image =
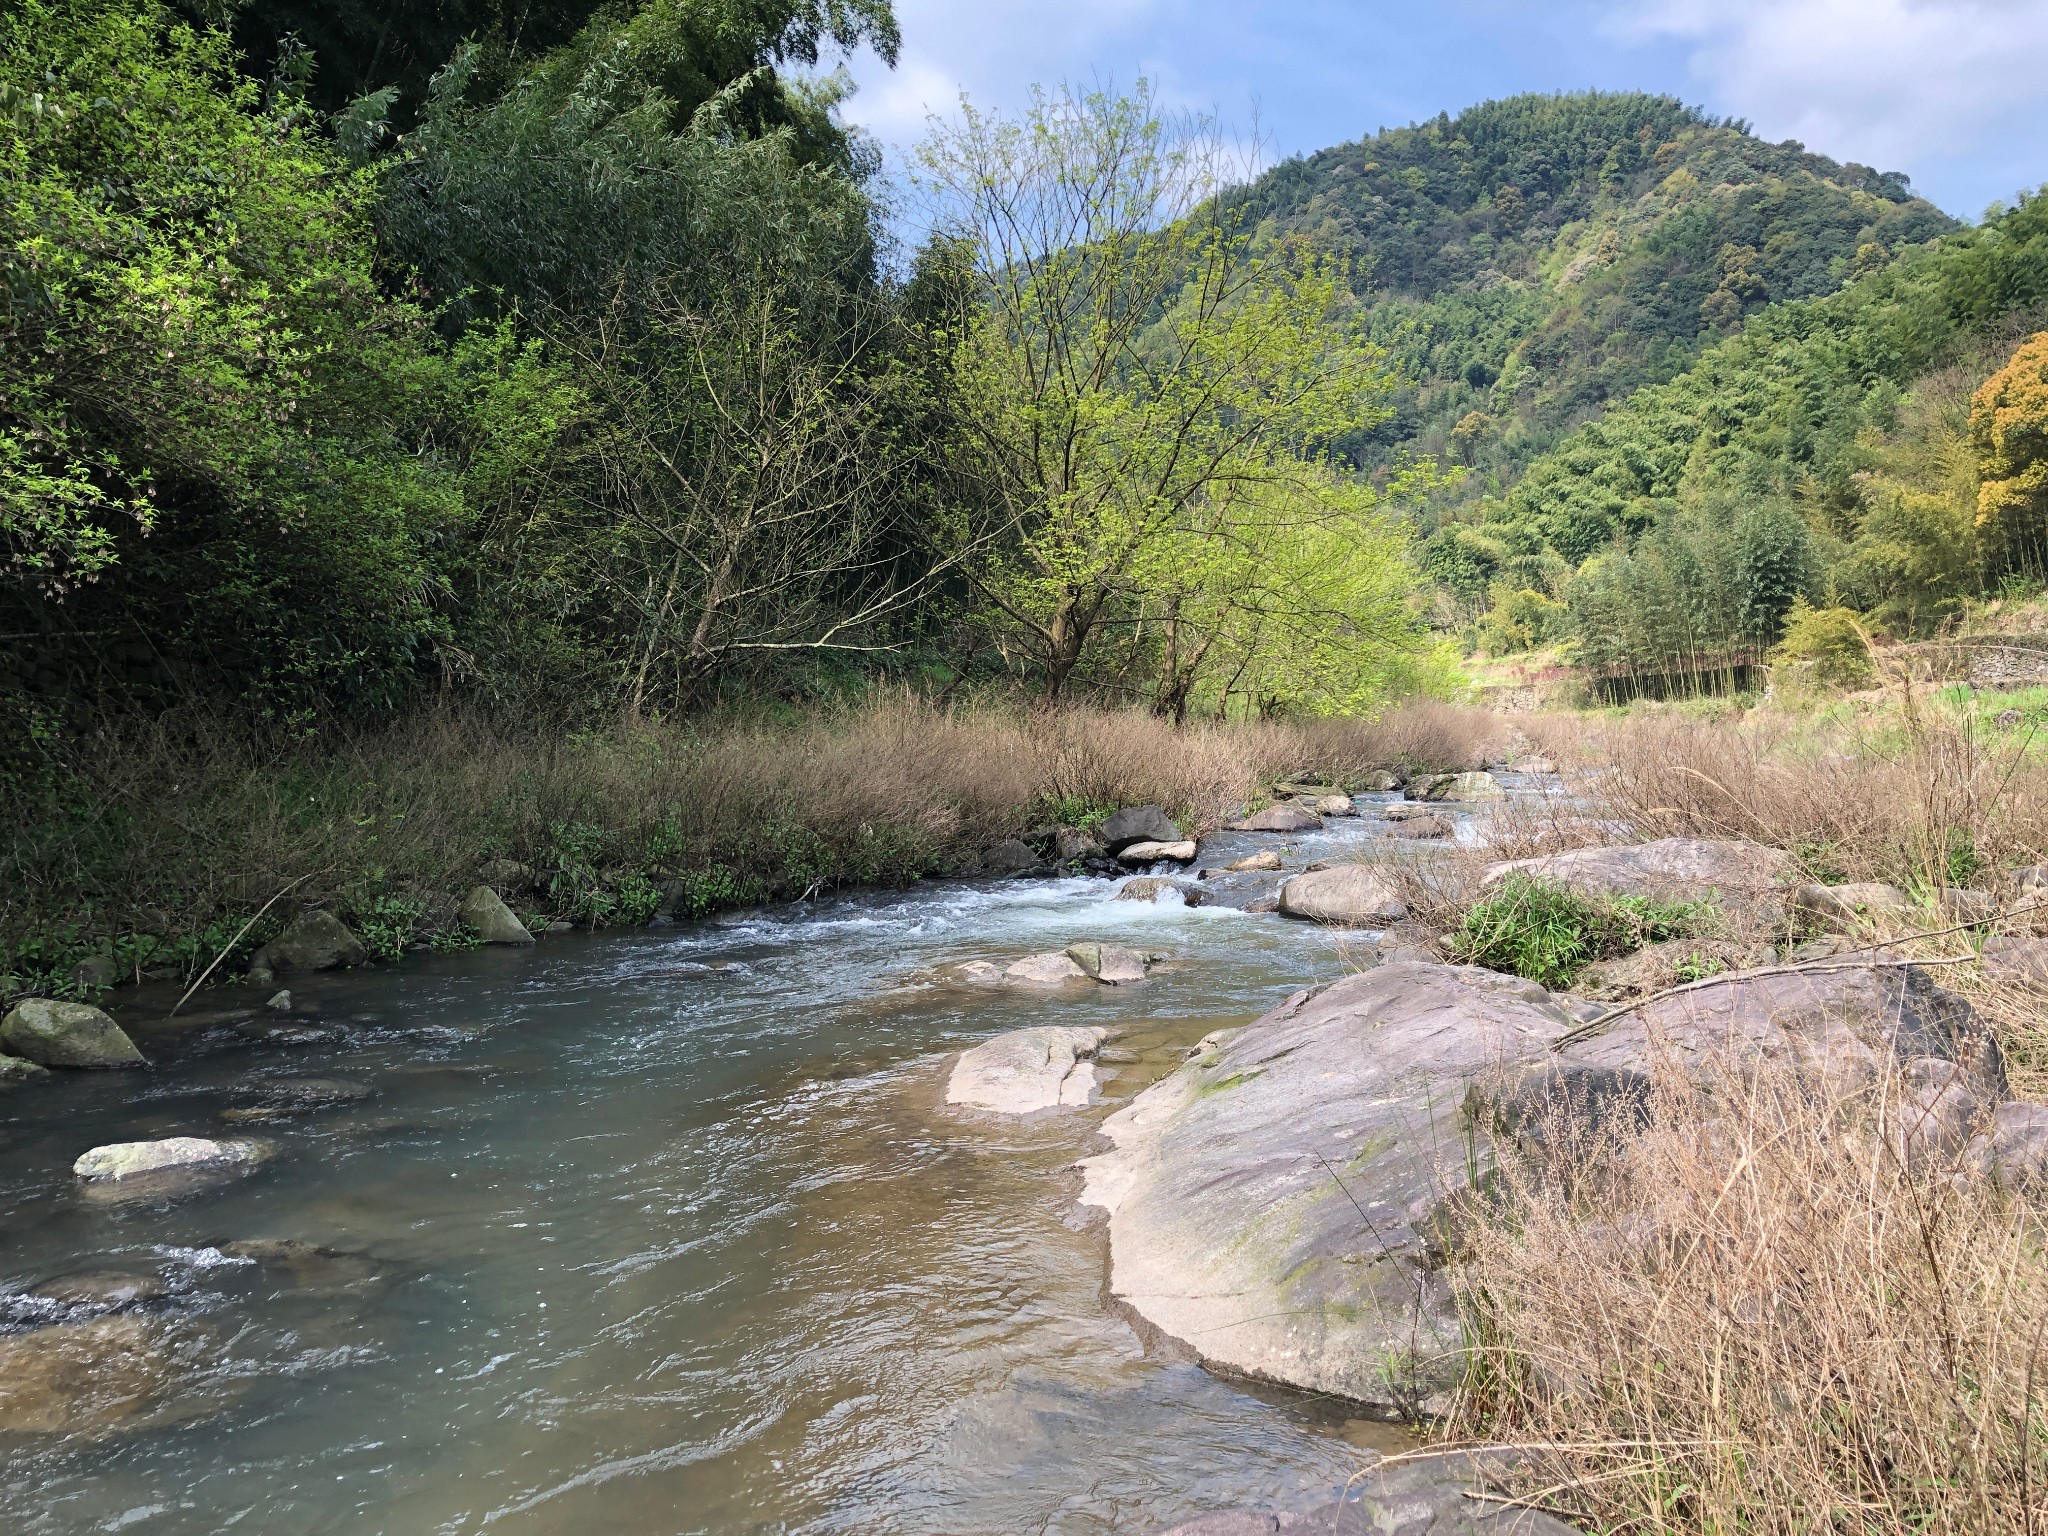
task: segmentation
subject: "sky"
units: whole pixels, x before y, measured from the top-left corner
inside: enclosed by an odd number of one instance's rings
[[[1909,174],[1916,190],[1955,216],[1974,219],[1991,203],[2048,181],[2048,0],[1290,0],[895,0],[905,44],[894,71],[866,52],[848,64],[859,91],[843,112],[899,155],[920,136],[928,113],[951,111],[963,91],[979,106],[1015,109],[1033,84],[1151,81],[1170,104],[1214,113],[1240,133],[1256,127],[1269,162],[1512,93],[1600,88],[1666,92],[1717,115],[1747,119],[1768,140],[1797,139],[1821,154]]]

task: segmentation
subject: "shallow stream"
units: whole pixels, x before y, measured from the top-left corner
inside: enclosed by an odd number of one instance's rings
[[[530,950],[494,949],[294,982],[295,1012],[279,1021],[225,990],[179,1025],[150,1025],[167,1000],[121,1012],[157,1065],[147,1073],[74,1074],[0,1099],[0,1318],[43,1322],[23,1293],[57,1275],[114,1269],[157,1276],[170,1293],[140,1317],[179,1390],[102,1430],[0,1436],[0,1529],[15,1533],[629,1533],[1142,1533],[1234,1503],[1303,1508],[1327,1500],[1395,1431],[1349,1419],[1341,1406],[1224,1380],[1145,1342],[1107,1300],[1104,1230],[1072,1201],[1100,1118],[1176,1064],[1187,1044],[1346,969],[1343,936],[1268,914],[1115,901],[1112,881],[945,882],[641,933],[551,936]],[[373,1096],[247,1129],[277,1142],[276,1159],[245,1179],[116,1203],[89,1197],[68,1170],[88,1146],[143,1137],[225,1134],[219,1116],[286,1077],[362,1084]],[[941,1100],[951,1053],[1004,1029],[1045,1022],[1101,1022],[1117,1028],[1102,1106],[1019,1124],[949,1113]],[[933,984],[919,972],[968,959],[1006,960],[1087,938],[1126,943],[1172,957],[1144,984],[1046,991]],[[1293,867],[1390,832],[1368,815],[1301,837],[1223,836],[1203,846],[1204,865],[1275,846]],[[249,1256],[221,1246],[252,1239],[312,1245]],[[1484,814],[1453,806],[1464,841]]]

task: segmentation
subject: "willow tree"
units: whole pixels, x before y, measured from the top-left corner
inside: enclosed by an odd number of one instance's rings
[[[972,265],[971,299],[956,320],[952,374],[963,448],[959,499],[945,542],[987,551],[968,563],[976,589],[1058,698],[1107,630],[1129,634],[1154,596],[1208,561],[1217,542],[1256,552],[1256,526],[1282,488],[1313,499],[1332,485],[1319,462],[1330,439],[1383,419],[1390,386],[1382,355],[1341,320],[1342,273],[1297,245],[1261,246],[1218,200],[1234,165],[1212,121],[1164,114],[1142,82],[1133,95],[1041,91],[1021,116],[982,113],[964,102],[956,119],[935,124],[919,155],[922,185],[934,202],[936,235]]]

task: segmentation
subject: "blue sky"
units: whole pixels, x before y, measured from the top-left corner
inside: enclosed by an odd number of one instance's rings
[[[866,55],[850,62],[860,90],[844,114],[894,148],[916,140],[929,110],[948,111],[963,89],[980,105],[1015,107],[1033,82],[1152,79],[1171,103],[1213,111],[1240,131],[1257,120],[1270,160],[1493,98],[1527,90],[1635,88],[1666,92],[1718,114],[1747,118],[1765,138],[1797,138],[1818,152],[1910,174],[1917,190],[1954,214],[1974,219],[1990,201],[2048,181],[2048,0],[1406,0],[895,0],[906,44],[895,72]]]

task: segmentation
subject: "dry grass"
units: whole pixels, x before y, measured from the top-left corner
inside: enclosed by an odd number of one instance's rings
[[[38,781],[19,783],[0,870],[0,931],[14,988],[47,981],[83,955],[125,936],[150,935],[173,964],[203,964],[214,936],[295,880],[291,899],[401,926],[424,899],[465,888],[488,860],[510,858],[540,873],[533,905],[591,922],[644,918],[657,886],[684,887],[687,908],[702,911],[836,885],[900,881],[957,867],[994,842],[1061,813],[1156,801],[1196,830],[1215,826],[1276,777],[1318,772],[1340,778],[1396,761],[1432,768],[1472,765],[1499,732],[1489,715],[1430,703],[1395,710],[1382,720],[1175,727],[1144,714],[947,709],[910,695],[880,695],[857,707],[777,721],[727,719],[576,734],[442,711],[374,732],[334,733],[318,741],[256,742],[245,729],[180,716],[88,740]]]
[[[1904,1156],[1897,1084],[1880,1082],[1834,1092],[1752,1068],[1700,1088],[1679,1079],[1657,1084],[1640,1135],[1552,1128],[1546,1152],[1503,1147],[1499,1203],[1476,1223],[1464,1282],[1478,1349],[1454,1431],[1529,1447],[1521,1492],[1604,1530],[1640,1532],[2025,1532],[2048,1514],[2047,1362],[2048,1270],[2039,1210],[2026,1200],[1957,1173],[1956,1155]]]
[[[1927,886],[1968,883],[1972,876],[2041,860],[2048,852],[2048,744],[2027,737],[1991,740],[1977,722],[1922,702],[1901,716],[1816,722],[1760,711],[1738,719],[1702,721],[1657,714],[1586,724],[1571,751],[1581,761],[1567,781],[1600,817],[1627,826],[1639,837],[1685,836],[1746,839],[1795,852],[1821,877],[1882,880]],[[1561,736],[1566,728],[1552,721],[1548,731]]]

